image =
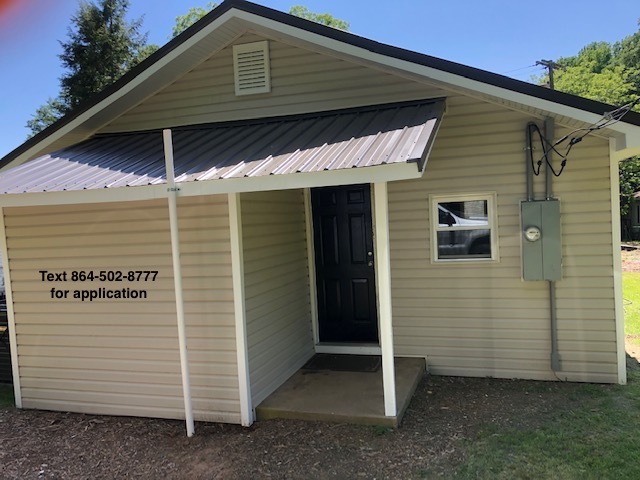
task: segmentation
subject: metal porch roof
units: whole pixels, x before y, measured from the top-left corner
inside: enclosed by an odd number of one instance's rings
[[[388,164],[416,162],[421,170],[444,112],[444,100],[440,99],[265,119],[261,120],[181,127],[173,130],[173,143],[176,182],[188,182],[359,168]],[[135,133],[99,136],[23,164],[0,174],[0,193],[14,193],[80,190],[161,184],[166,182],[162,134],[159,130]]]

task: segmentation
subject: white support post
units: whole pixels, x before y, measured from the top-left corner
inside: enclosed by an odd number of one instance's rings
[[[397,416],[394,354],[392,320],[391,274],[390,263],[389,229],[388,218],[388,203],[387,182],[373,183],[374,193],[375,237],[376,253],[375,260],[377,289],[379,309],[379,330],[382,359],[383,386],[384,394],[385,416],[393,417]]]
[[[177,206],[177,197],[179,189],[175,185],[172,137],[171,129],[164,129],[163,136],[167,182],[167,194],[169,210],[170,227],[174,282],[180,359],[187,436],[192,437],[195,432],[190,384],[184,308],[180,252]]]
[[[9,334],[10,349],[14,395],[14,400],[16,408],[22,408],[21,385],[19,371],[19,362],[16,328],[13,305],[11,276],[5,227],[4,209],[0,208],[0,244],[5,285],[5,293]]]
[[[241,425],[250,426],[253,422],[253,417],[250,390],[250,378],[248,358],[244,279],[244,267],[242,233],[242,219],[240,193],[228,193],[231,253],[235,319],[236,345],[241,417]]]
[[[612,241],[613,269],[614,297],[617,352],[617,362],[618,384],[627,384],[626,360],[624,322],[624,308],[622,288],[621,242],[620,202],[619,201],[619,168],[618,161],[614,160],[615,152],[615,140],[610,138],[610,168],[611,198],[612,228]]]
[[[316,281],[315,258],[315,250],[313,234],[313,218],[311,198],[311,192],[309,188],[304,188],[304,195],[305,217],[305,228],[307,244],[307,256],[309,279],[310,305],[314,343],[316,350],[319,343],[319,334],[317,308],[317,292]]]

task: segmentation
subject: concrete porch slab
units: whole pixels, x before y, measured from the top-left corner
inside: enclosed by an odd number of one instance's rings
[[[425,360],[421,358],[395,358],[396,396],[398,415],[394,417],[385,417],[384,412],[383,387],[381,370],[374,372],[312,371],[299,370],[256,408],[257,420],[280,418],[326,421],[398,427],[419,382],[425,374]]]

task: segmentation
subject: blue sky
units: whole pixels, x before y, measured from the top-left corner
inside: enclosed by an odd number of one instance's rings
[[[532,2],[513,0],[400,0],[388,1],[358,0],[255,0],[260,4],[286,12],[292,5],[301,4],[316,12],[328,12],[351,23],[350,32],[383,42],[528,81],[531,75],[542,73],[542,67],[531,67],[539,59],[554,59],[575,54],[585,45],[593,41],[613,42],[638,31],[639,0],[609,0],[605,2],[590,0],[539,0]],[[37,108],[58,93],[61,70],[58,55],[61,50],[58,40],[64,40],[71,17],[78,8],[78,0],[13,0],[9,8],[0,9],[0,158],[21,144],[29,133],[25,125]],[[144,17],[143,30],[149,32],[149,41],[162,45],[168,41],[176,16],[186,13],[190,7],[206,5],[206,0],[130,0],[130,18]]]

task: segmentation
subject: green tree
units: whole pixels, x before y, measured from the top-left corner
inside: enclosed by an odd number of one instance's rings
[[[640,190],[640,160],[637,156],[620,162],[619,167],[620,193],[620,212],[623,217],[629,212],[630,203],[634,193]]]
[[[219,4],[209,1],[206,7],[193,7],[184,15],[176,17],[176,22],[172,30],[172,36],[176,37],[189,27],[199,20],[216,7]]]
[[[76,14],[71,18],[72,26],[68,28],[68,39],[61,43],[63,52],[59,56],[65,71],[60,80],[61,88],[59,96],[39,108],[27,125],[34,134],[43,129],[119,78],[127,71],[152,53],[158,47],[146,44],[146,34],[141,33],[142,18],[130,22],[125,17],[129,4],[129,0],[98,0],[97,3],[82,1]]]
[[[333,17],[330,13],[324,13],[320,14],[309,11],[307,7],[298,5],[290,7],[289,14],[331,27],[342,30],[348,31],[350,26],[349,22]]]
[[[63,116],[66,110],[65,106],[59,98],[49,98],[47,103],[38,108],[30,120],[28,120],[26,125],[31,131],[31,136],[35,135],[50,125]]]
[[[68,28],[68,40],[61,43],[64,52],[59,56],[67,72],[61,77],[62,97],[67,107],[72,109],[119,78],[140,61],[138,53],[146,46],[146,34],[140,34],[142,18],[128,22],[125,15],[130,4],[128,0],[99,0],[98,4],[81,2],[79,11],[72,17],[73,28]]]
[[[606,42],[594,42],[584,47],[577,55],[558,59],[557,63],[562,67],[555,74],[555,89],[618,106],[622,106],[638,99],[640,91],[640,30],[613,45]],[[634,193],[640,190],[640,160],[636,157],[624,161],[619,164],[620,186],[620,211],[623,218],[628,213],[630,203]],[[541,83],[547,81],[545,77],[537,79]]]
[[[606,42],[595,42],[586,46],[574,57],[561,58],[556,62],[563,67],[557,71],[555,78],[555,89],[615,105],[622,105],[636,98],[636,89],[631,77],[631,67],[620,62],[615,53],[614,47]]]
[[[640,92],[640,31],[614,44],[613,49],[614,56],[612,61],[624,68],[627,74],[627,80],[634,85],[636,93]],[[639,19],[638,25],[640,25]]]
[[[334,17],[328,13],[319,14],[310,11],[307,7],[297,5],[290,7],[289,14],[329,26],[335,28],[348,31],[349,27],[349,23],[343,20]],[[176,18],[176,23],[172,31],[174,38],[203,17],[218,5],[217,3],[209,2],[206,7],[192,7],[187,13]]]
[[[127,71],[155,51],[159,47],[146,44],[147,35],[141,33],[142,18],[128,22],[126,15],[130,0],[99,0],[95,3],[81,0],[79,11],[71,18],[72,26],[68,30],[68,40],[60,43],[64,52],[59,56],[66,71],[61,78],[61,91],[57,98],[49,99],[47,103],[38,108],[27,124],[32,136],[39,132],[104,88],[115,81]],[[216,7],[218,3],[210,2],[204,7],[192,7],[186,14],[176,18],[176,23],[172,30],[172,36],[177,36]],[[302,6],[293,6],[288,13],[343,30],[348,30],[349,22],[338,19],[327,13],[321,14],[314,13]]]

